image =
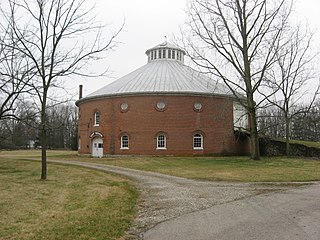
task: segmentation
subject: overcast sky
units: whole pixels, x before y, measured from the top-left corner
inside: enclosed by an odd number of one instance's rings
[[[84,86],[84,96],[102,87],[142,66],[147,63],[147,58],[144,51],[165,41],[164,35],[168,37],[168,42],[175,35],[179,35],[179,26],[183,24],[186,18],[184,11],[186,0],[97,0],[98,4],[97,9],[99,13],[98,17],[104,22],[110,24],[110,28],[116,29],[122,24],[124,17],[126,20],[125,28],[117,40],[121,42],[116,50],[109,55],[104,61],[104,66],[109,68],[112,77],[107,77],[96,79],[90,79],[80,78],[72,80],[71,92],[77,92],[79,83]],[[296,13],[299,19],[306,21],[311,25],[313,29],[318,28],[318,38],[319,40],[320,22],[320,13],[319,15],[320,4],[320,0],[297,0],[297,4]]]

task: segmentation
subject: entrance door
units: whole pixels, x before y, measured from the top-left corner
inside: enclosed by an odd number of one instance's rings
[[[94,138],[92,141],[92,157],[99,157],[99,158],[103,157],[103,140],[100,138]]]

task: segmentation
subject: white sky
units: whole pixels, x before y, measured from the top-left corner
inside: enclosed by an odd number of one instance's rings
[[[126,18],[125,30],[120,35],[118,39],[121,43],[115,51],[111,53],[104,61],[103,66],[94,66],[102,69],[108,67],[111,72],[111,77],[106,77],[97,79],[91,78],[90,79],[78,78],[71,81],[67,85],[71,92],[77,92],[79,83],[84,86],[84,96],[102,87],[142,66],[147,63],[146,50],[165,41],[164,35],[168,37],[168,42],[175,35],[179,35],[179,26],[183,24],[186,18],[184,11],[187,0],[96,0],[98,4],[98,9],[102,22],[110,24],[110,28],[117,29],[122,23],[124,18]],[[319,35],[320,27],[320,0],[297,0],[296,11],[297,17],[303,21],[308,21],[312,29],[318,29],[318,44],[320,41]]]

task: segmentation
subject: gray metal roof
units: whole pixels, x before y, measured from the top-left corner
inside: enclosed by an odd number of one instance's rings
[[[224,85],[189,67],[176,59],[163,58],[161,59],[155,59],[149,62],[145,65],[96,91],[90,94],[84,98],[78,101],[79,102],[89,99],[114,96],[125,95],[156,94],[192,94],[209,95],[232,96],[231,91]],[[166,44],[167,45],[161,44],[146,51],[149,52],[154,49],[161,48],[165,46],[169,49],[174,47],[174,45]]]

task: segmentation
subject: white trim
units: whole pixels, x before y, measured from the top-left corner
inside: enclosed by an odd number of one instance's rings
[[[194,147],[193,150],[203,150],[203,147]]]

